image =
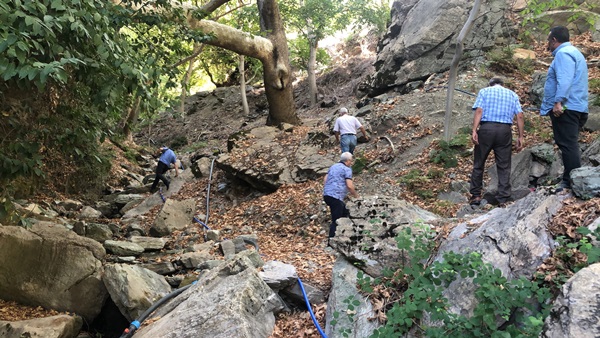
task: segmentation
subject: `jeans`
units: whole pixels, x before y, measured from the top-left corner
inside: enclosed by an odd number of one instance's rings
[[[570,187],[570,172],[574,169],[581,167],[581,155],[578,141],[579,137],[579,131],[585,124],[588,118],[588,114],[566,109],[559,117],[555,117],[550,111],[549,114],[552,122],[552,126],[555,142],[561,151],[564,168],[562,183],[565,187]]]
[[[340,142],[341,149],[342,153],[347,152],[349,152],[353,154],[355,148],[357,144],[357,139],[356,135],[352,134],[343,134],[345,135],[341,135]]]
[[[500,204],[509,201],[511,196],[511,186],[510,182],[511,166],[512,144],[512,136],[511,125],[499,123],[488,122],[481,124],[478,133],[479,144],[475,146],[474,153],[474,163],[470,181],[470,193],[474,196],[481,196],[483,183],[483,176],[486,160],[490,152],[493,150],[497,169],[498,179],[498,189],[496,198]]]
[[[323,196],[324,201],[330,207],[332,221],[330,225],[329,238],[333,238],[335,236],[337,225],[337,219],[345,217],[349,217],[349,212],[345,205],[343,201],[330,196]]]

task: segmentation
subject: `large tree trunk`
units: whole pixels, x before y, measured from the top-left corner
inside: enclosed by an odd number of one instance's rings
[[[276,0],[258,0],[257,2],[260,15],[260,21],[261,31],[264,32],[273,45],[273,50],[267,59],[263,61],[265,90],[269,107],[269,117],[267,121],[267,125],[277,125],[283,122],[294,124],[301,123],[295,111],[293,95],[293,89],[291,81],[291,70],[289,62],[289,54],[286,36]]]
[[[190,18],[190,26],[201,30],[205,33],[213,35],[214,38],[204,43],[230,50],[239,54],[259,59],[263,65],[265,90],[269,107],[269,117],[267,121],[267,125],[277,125],[281,123],[299,124],[300,120],[295,111],[291,80],[287,42],[278,6],[275,0],[259,0],[258,4],[261,22],[261,29],[265,34],[266,38],[250,34],[222,24],[207,20],[197,20]]]
[[[239,55],[239,64],[240,80],[239,78],[240,84],[240,92],[242,100],[243,111],[245,116],[249,116],[249,108],[246,93],[246,89],[245,66],[244,61],[245,63],[245,59],[244,55]]]
[[[309,57],[307,70],[308,74],[309,93],[310,97],[310,103],[313,107],[317,102],[317,89],[315,69],[316,65],[316,56],[317,52],[318,42],[315,38],[309,38]]]

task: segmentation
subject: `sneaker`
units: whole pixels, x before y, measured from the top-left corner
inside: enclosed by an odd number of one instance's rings
[[[561,182],[552,188],[551,191],[552,194],[556,194],[564,191],[571,188],[570,185],[567,184],[563,182]]]
[[[469,204],[472,206],[479,206],[481,204],[481,200],[482,200],[481,196],[472,196],[469,201]]]

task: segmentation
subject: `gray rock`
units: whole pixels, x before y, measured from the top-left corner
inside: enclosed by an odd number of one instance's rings
[[[440,192],[438,195],[438,199],[441,200],[448,201],[454,204],[466,203],[468,200],[463,194],[453,191],[449,192]]]
[[[105,250],[98,242],[78,235],[55,223],[39,223],[31,226],[29,230],[22,227],[8,226],[0,226],[0,281],[0,298],[8,301],[12,300],[19,303],[77,313],[90,323],[98,315],[107,296],[107,292],[101,280],[102,262],[105,256]]]
[[[570,175],[571,179],[573,193],[580,198],[585,199],[590,199],[596,196],[600,196],[600,167],[583,167],[572,170]]]
[[[373,90],[372,94],[381,93],[392,87],[403,85],[412,81],[423,79],[434,73],[440,73],[449,69],[455,50],[453,46],[460,31],[469,14],[472,2],[465,0],[446,1],[432,0],[405,0],[394,2],[392,9],[392,16],[390,25],[386,34],[380,41],[375,65],[377,72],[373,77],[371,83]],[[504,15],[507,4],[505,0],[496,0],[483,3],[478,17],[471,32],[464,41],[464,45],[469,47],[464,56],[479,55],[469,51],[491,48],[496,41],[492,37],[503,35],[501,30],[509,25],[503,24],[506,19]]]
[[[166,239],[162,238],[149,237],[141,236],[131,236],[129,239],[131,242],[139,245],[146,251],[158,251],[163,249],[166,243]]]
[[[223,263],[223,260],[209,260],[202,263],[198,266],[198,269],[203,270],[209,270],[214,268],[218,266]]]
[[[462,253],[476,252],[482,255],[482,259],[501,271],[503,276],[510,280],[522,276],[531,278],[539,265],[550,255],[555,245],[551,235],[546,229],[555,214],[562,206],[561,197],[557,195],[549,196],[541,190],[530,195],[506,208],[496,208],[485,214],[472,219],[455,227],[448,237],[446,242],[441,245],[434,260],[442,260],[445,253],[449,252]],[[448,300],[450,306],[449,310],[453,313],[471,315],[477,302],[474,295],[475,286],[472,282],[458,278],[445,290],[444,295]]]
[[[515,200],[522,198],[530,192],[529,187],[533,157],[530,149],[526,149],[514,155],[513,154],[511,162],[511,172],[510,181],[512,189],[511,197]],[[486,193],[495,196],[498,186],[498,178],[496,166],[494,164],[488,171],[490,178],[489,184],[486,189]],[[486,198],[490,199],[487,195]]]
[[[220,241],[220,234],[219,230],[208,230],[207,233],[207,239],[212,241],[216,242]]]
[[[297,272],[294,266],[292,265],[277,261],[267,261],[263,267],[263,271],[259,272],[260,277],[274,290],[277,291],[286,287],[291,286],[296,283],[298,277]]]
[[[135,243],[123,241],[108,240],[104,242],[104,246],[106,250],[116,255],[123,256],[137,256],[144,252],[144,248],[139,245]]]
[[[275,322],[274,312],[284,307],[281,300],[267,285],[260,277],[248,255],[252,255],[254,251],[247,250],[221,266],[209,271],[201,276],[198,281],[164,307],[159,309],[154,316],[158,318],[136,332],[136,338],[174,337],[183,338],[265,338],[271,335]]]
[[[538,160],[543,162],[547,164],[551,164],[555,162],[557,158],[553,145],[547,143],[543,143],[530,148],[531,153],[534,159],[534,160]]]
[[[209,252],[205,251],[195,252],[186,253],[181,256],[180,260],[184,267],[191,269],[195,269],[203,263],[210,260],[213,260],[214,258]]]
[[[102,212],[99,211],[89,206],[84,206],[81,210],[78,217],[81,219],[95,219],[99,218],[103,216]]]
[[[281,290],[280,293],[283,299],[288,302],[294,304],[298,307],[302,308],[306,308],[306,301],[302,292],[300,285],[296,279],[294,284]],[[303,282],[302,284],[310,304],[321,304],[325,302],[326,298],[324,293],[319,289],[308,284]]]
[[[77,337],[80,330],[83,324],[82,318],[76,315],[57,315],[48,317],[16,321],[0,321],[0,337],[9,338],[33,337],[54,338],[72,338]]]
[[[370,300],[364,297],[357,288],[357,277],[358,269],[342,257],[338,257],[334,265],[332,272],[332,285],[327,306],[325,324],[325,332],[327,337],[336,338],[344,337],[339,329],[348,329],[352,331],[352,336],[357,338],[370,337],[374,330],[380,326],[377,321],[372,321],[368,319],[375,316]],[[355,307],[356,314],[354,316],[354,320],[350,320],[347,315],[348,306],[345,302],[350,296],[358,301],[359,305]],[[331,325],[335,312],[340,314],[338,319],[336,325]]]
[[[95,223],[90,223],[85,226],[85,237],[93,239],[101,243],[107,240],[109,240],[113,237],[113,233],[107,224]]]
[[[130,321],[137,318],[154,303],[171,292],[171,287],[163,277],[154,272],[136,265],[118,264],[112,264],[105,267],[105,273],[103,277],[103,281],[111,297],[123,315]]]
[[[600,313],[598,310],[600,306],[600,264],[596,263],[579,271],[566,282],[561,288],[561,292],[555,301],[550,314],[546,319],[543,330],[540,337],[545,338],[564,338],[562,337],[592,338],[600,336]]]
[[[193,216],[194,216],[196,207],[196,199],[189,199],[182,201],[178,201],[170,199],[167,199],[163,206],[150,230],[150,235],[158,237],[166,236],[177,230],[182,230],[191,224]]]
[[[540,105],[542,101],[544,93],[544,86],[547,76],[547,72],[543,71],[535,71],[532,77],[532,83],[530,91],[530,100],[536,105]]]
[[[143,264],[140,266],[142,267],[149,270],[161,275],[165,275],[170,274],[176,271],[176,269],[173,264],[169,261],[162,261],[160,262],[155,262]]]
[[[225,258],[228,259],[232,258],[235,254],[236,252],[236,248],[234,242],[231,240],[225,240],[220,243],[221,249]]]
[[[380,277],[385,269],[395,269],[398,261],[405,255],[397,246],[395,235],[405,228],[410,227],[417,231],[422,231],[421,227],[417,227],[416,224],[422,223],[425,228],[431,222],[439,220],[438,216],[406,202],[392,197],[382,196],[367,196],[363,199],[351,201],[347,203],[351,218],[343,218],[338,220],[336,236],[330,240],[331,246],[350,260],[357,263],[360,268],[372,276]]]

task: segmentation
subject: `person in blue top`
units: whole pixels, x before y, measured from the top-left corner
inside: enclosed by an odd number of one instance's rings
[[[324,178],[324,183],[323,198],[325,202],[330,208],[332,221],[330,226],[329,235],[329,239],[335,236],[338,218],[349,217],[349,212],[344,202],[345,197],[349,192],[352,197],[358,198],[358,195],[353,184],[352,177],[352,165],[354,161],[353,156],[350,152],[345,152],[341,154],[339,162],[331,166]]]
[[[489,80],[489,86],[480,90],[473,106],[474,114],[472,130],[472,140],[475,146],[473,168],[470,179],[471,205],[480,205],[482,197],[483,175],[486,161],[489,154],[493,149],[495,158],[498,177],[498,186],[496,198],[499,205],[509,202],[511,197],[511,186],[510,182],[512,147],[512,126],[514,117],[517,117],[518,136],[517,143],[517,151],[523,147],[524,139],[524,119],[518,96],[515,92],[502,86],[504,81],[500,78],[495,77]]]
[[[156,175],[153,183],[150,190],[152,192],[154,192],[158,183],[159,179],[163,182],[168,190],[170,185],[169,181],[164,175],[170,168],[172,163],[175,169],[175,176],[178,177],[178,170],[176,162],[177,160],[175,153],[170,149],[166,146],[159,148],[159,152],[160,156],[156,170]]]
[[[581,52],[569,42],[569,32],[567,28],[562,26],[558,26],[551,29],[548,38],[548,50],[552,52],[554,58],[549,68],[544,88],[544,95],[540,111],[541,116],[550,115],[555,142],[561,151],[564,168],[562,179],[555,191],[559,191],[570,188],[570,172],[581,166],[581,156],[578,142],[579,131],[585,124],[588,118],[588,72],[586,60]]]

